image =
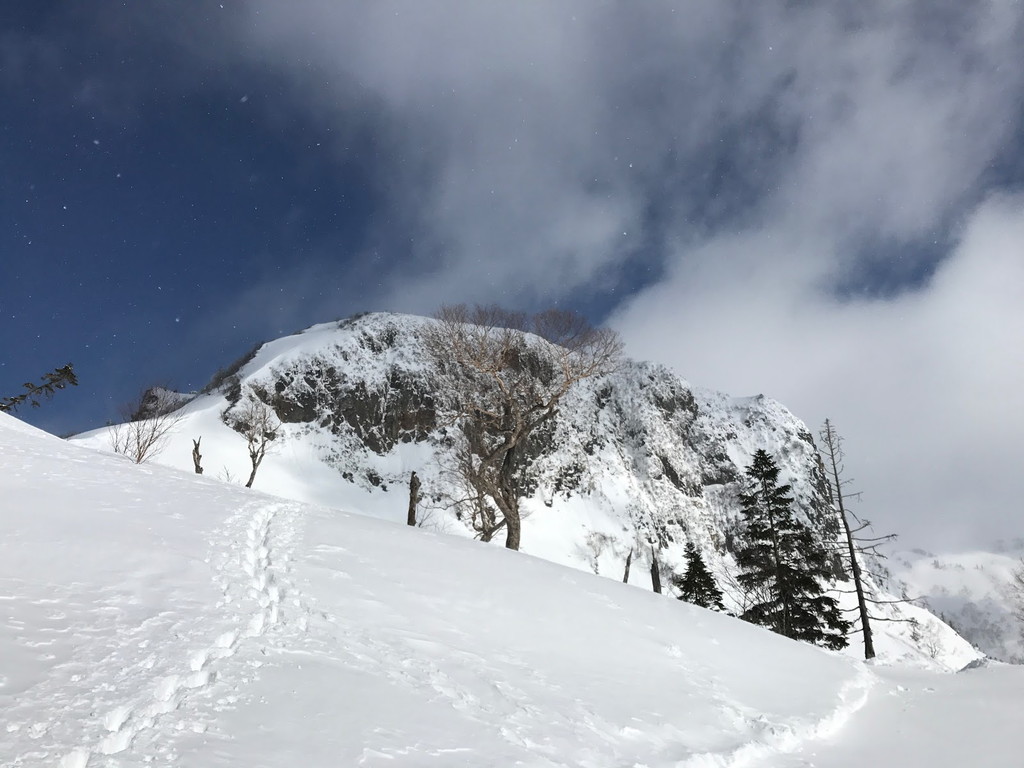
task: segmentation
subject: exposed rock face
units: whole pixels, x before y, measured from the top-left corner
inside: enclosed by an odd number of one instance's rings
[[[738,508],[736,500],[748,459],[757,448],[766,448],[777,460],[788,482],[792,482],[797,509],[824,535],[834,535],[835,520],[829,511],[828,490],[808,429],[780,405],[762,396],[739,400],[695,390],[662,366],[628,361],[616,374],[582,382],[564,398],[555,421],[533,436],[523,456],[527,506],[552,508],[582,497],[612,520],[595,520],[626,543],[643,531],[655,531],[667,546],[695,538],[721,558],[727,554]],[[424,443],[441,455],[450,443],[451,414],[444,404],[451,374],[430,365],[419,336],[427,318],[374,314],[313,328],[298,336],[267,344],[240,372],[241,381],[274,409],[281,422],[332,437],[323,458],[351,478],[366,478],[374,488],[402,482],[379,461],[402,443]],[[429,465],[420,470],[426,493],[444,482]],[[629,547],[608,546],[616,558],[624,558]],[[671,568],[678,559],[669,552],[664,558]]]
[[[352,380],[342,374],[333,366],[315,366],[309,370],[292,369],[281,372],[267,400],[283,423],[309,423],[328,429],[337,436],[349,430],[372,452],[383,456],[399,442],[426,441],[438,425],[435,398],[426,382],[392,366],[388,373],[385,387],[371,389],[365,381]]]

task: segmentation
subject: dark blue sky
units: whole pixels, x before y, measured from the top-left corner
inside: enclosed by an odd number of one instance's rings
[[[187,389],[200,387],[214,370],[264,336],[294,331],[294,327],[273,327],[265,314],[208,327],[228,297],[317,260],[327,251],[340,257],[362,248],[376,204],[370,173],[374,148],[372,136],[355,137],[350,157],[339,156],[329,128],[301,113],[268,109],[268,103],[280,103],[282,84],[270,73],[252,72],[243,87],[231,84],[219,72],[192,72],[184,86],[163,74],[172,65],[159,45],[147,50],[148,36],[121,41],[62,3],[5,4],[0,26],[26,49],[24,71],[0,77],[0,251],[4,265],[0,299],[5,342],[0,361],[0,391],[18,393],[21,383],[66,362],[74,362],[82,384],[36,410],[21,409],[18,416],[59,432],[84,428],[116,416],[117,407],[149,383],[160,382]],[[339,316],[365,307],[338,303]],[[307,297],[282,297],[291,307]],[[303,323],[329,319],[306,316]]]

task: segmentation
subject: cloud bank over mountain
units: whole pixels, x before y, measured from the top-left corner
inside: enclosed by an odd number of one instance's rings
[[[377,288],[382,304],[429,311],[441,300],[563,301],[603,295],[634,356],[666,361],[694,381],[741,394],[763,391],[782,400],[812,422],[831,415],[848,439],[851,469],[867,493],[863,514],[929,545],[1004,535],[1013,501],[1008,481],[1020,459],[1013,439],[1024,427],[1018,347],[1024,319],[1021,299],[1024,198],[1003,192],[1020,186],[1021,10],[1016,4],[768,4],[742,10],[714,3],[643,7],[602,4],[493,6],[305,3],[296,8],[256,2],[235,34],[249,56],[279,63],[317,114],[342,126],[371,124],[391,150],[382,184],[409,240]]]

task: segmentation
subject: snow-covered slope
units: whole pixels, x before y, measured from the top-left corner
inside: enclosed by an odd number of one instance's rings
[[[843,758],[851,744],[880,768],[915,763],[893,759],[907,730],[929,736],[930,766],[959,765],[940,758],[982,749],[992,765],[1011,765],[1018,753],[1013,726],[1024,689],[1016,667],[882,679],[858,661],[779,637],[743,622],[517,553],[278,498],[164,467],[143,466],[61,441],[0,416],[0,740],[0,763],[13,768],[169,765],[261,768],[359,766],[631,766],[852,765]],[[927,723],[956,721],[964,728],[927,732]]]
[[[873,678],[864,668],[833,655],[779,638],[743,623],[545,562],[448,537],[279,499],[160,467],[140,467],[22,429],[0,417],[1,498],[0,597],[3,606],[0,752],[4,765],[130,765],[177,760],[183,765],[448,765],[675,764],[704,754],[722,756],[759,751],[833,727],[863,702]],[[814,680],[796,693],[790,683],[798,673]]]
[[[896,579],[904,583],[908,594],[922,597],[924,604],[947,620],[966,638],[991,657],[1013,663],[1024,664],[1024,623],[1018,617],[1021,607],[1011,587],[1012,573],[1021,566],[1024,542],[1018,541],[998,552],[974,552],[938,555],[922,551],[898,552],[889,559]]]
[[[740,399],[694,389],[663,367],[629,361],[611,376],[585,381],[568,393],[552,426],[531,443],[530,487],[524,501],[523,552],[622,581],[626,560],[632,552],[629,582],[650,589],[651,555],[656,549],[663,582],[684,569],[683,547],[688,540],[697,544],[726,594],[727,608],[742,607],[730,546],[738,521],[738,496],[744,469],[755,451],[764,448],[777,460],[785,480],[793,485],[796,510],[827,540],[838,536],[825,478],[808,428],[780,404],[762,396]],[[252,356],[218,375],[218,386],[189,402],[166,450],[155,461],[190,470],[192,441],[200,436],[208,474],[244,480],[249,469],[244,440],[222,421],[243,392],[270,403],[285,424],[284,435],[259,470],[256,487],[287,498],[351,510],[400,523],[406,518],[409,472],[417,471],[425,498],[420,513],[426,527],[467,536],[471,533],[452,510],[451,497],[461,496],[443,469],[450,444],[444,400],[448,374],[432,367],[421,343],[422,331],[430,319],[392,314],[374,314],[321,325],[262,345]],[[919,631],[904,621],[880,623],[876,645],[881,658],[958,669],[979,655],[940,621],[918,608],[895,606],[878,610],[889,619],[917,618],[941,647],[920,641]],[[80,438],[97,449],[110,447],[106,429]],[[861,653],[860,641],[854,636],[850,653]],[[879,585],[870,585],[880,598],[890,598]],[[845,594],[843,604],[852,609],[852,598]]]

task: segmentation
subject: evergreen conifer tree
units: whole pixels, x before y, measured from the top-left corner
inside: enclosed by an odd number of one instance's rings
[[[14,412],[20,404],[27,402],[33,407],[39,407],[41,397],[52,397],[55,391],[71,386],[77,386],[78,380],[71,363],[43,375],[43,379],[41,383],[28,382],[23,385],[25,392],[14,396],[0,397],[0,412]]]
[[[765,450],[757,450],[747,471],[747,492],[740,495],[744,525],[743,535],[735,558],[741,570],[737,580],[747,591],[751,602],[741,617],[788,637],[839,649],[846,646],[849,623],[844,620],[835,600],[825,594],[820,582],[831,574],[827,551],[808,526],[796,518],[791,508],[790,485],[778,485],[779,468]]]
[[[687,568],[681,577],[674,577],[673,583],[680,590],[679,599],[695,605],[720,611],[724,611],[724,606],[722,602],[722,593],[718,587],[713,576],[704,562],[699,549],[691,542],[687,542],[685,549],[685,553],[687,560]]]

